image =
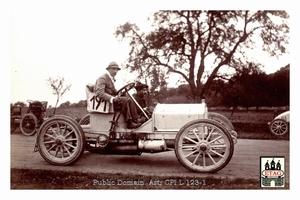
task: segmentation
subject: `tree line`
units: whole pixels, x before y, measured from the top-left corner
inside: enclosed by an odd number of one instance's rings
[[[263,106],[268,107],[289,106],[290,80],[289,74],[290,70],[290,65],[287,65],[276,72],[268,75],[264,72],[257,70],[249,71],[249,68],[245,68],[239,73],[238,73],[228,80],[220,79],[215,79],[207,91],[201,98],[205,99],[209,107],[233,107],[231,108],[241,107],[245,108],[254,107],[258,108]],[[156,101],[163,103],[193,103],[193,96],[188,84],[183,84],[176,88],[165,88],[153,94]]]

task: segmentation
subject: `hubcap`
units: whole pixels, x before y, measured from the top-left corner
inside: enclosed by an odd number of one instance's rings
[[[205,143],[206,142],[202,142],[197,145],[199,151],[204,152],[208,151],[209,149],[209,144]]]
[[[277,125],[276,129],[280,130],[281,129],[281,125]]]
[[[203,145],[200,145],[200,150],[202,151],[206,151],[207,148],[205,144],[201,144]]]
[[[64,142],[64,138],[61,136],[59,136],[55,139],[55,143],[58,145],[62,145]]]

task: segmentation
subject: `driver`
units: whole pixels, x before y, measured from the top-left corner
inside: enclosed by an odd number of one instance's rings
[[[123,115],[127,124],[127,128],[133,129],[137,128],[142,124],[143,120],[139,118],[139,116],[137,112],[136,106],[133,101],[129,98],[117,96],[117,91],[114,85],[115,79],[115,77],[117,73],[120,69],[117,63],[115,62],[110,62],[106,69],[107,70],[104,74],[97,78],[96,83],[94,88],[95,94],[95,95],[104,100],[114,104],[114,109],[117,110],[121,110],[125,105],[125,107],[122,112]]]

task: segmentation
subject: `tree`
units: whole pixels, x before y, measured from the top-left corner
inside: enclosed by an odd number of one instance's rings
[[[289,105],[289,65],[285,66],[287,67],[282,68],[273,74],[268,75],[265,73],[252,66],[250,66],[234,76],[228,81],[223,83],[223,89],[219,89],[221,93],[223,98],[222,103],[228,107],[233,106],[234,109],[238,106],[249,107],[255,106],[258,111],[258,106],[285,106]]]
[[[225,74],[219,71],[223,66],[239,70],[248,66],[247,49],[251,49],[256,48],[256,42],[259,38],[262,43],[262,47],[257,47],[267,52],[272,56],[277,56],[287,52],[288,37],[289,29],[288,23],[289,15],[284,11],[259,11],[255,12],[251,11],[157,11],[152,18],[154,30],[147,33],[142,33],[136,25],[128,22],[118,27],[115,32],[116,37],[122,40],[129,39],[129,44],[131,48],[127,62],[125,67],[131,71],[138,71],[141,77],[150,77],[155,68],[160,74],[165,75],[172,73],[178,74],[188,83],[195,100],[201,98],[210,87],[214,80],[220,78],[228,78],[228,74]]]
[[[64,77],[58,77],[54,79],[54,78],[49,77],[47,80],[48,85],[50,86],[53,91],[53,94],[56,95],[57,95],[57,100],[54,109],[53,114],[55,114],[57,105],[59,101],[63,96],[66,92],[70,90],[71,84],[69,85],[64,86]]]
[[[66,101],[66,102],[61,104],[59,107],[69,107],[71,105],[70,101]]]
[[[167,83],[165,79],[165,75],[159,71],[155,68],[152,68],[150,72],[148,73],[152,76],[151,77],[150,83],[152,87],[150,89],[151,91],[149,92],[153,93],[157,88],[161,88],[159,89],[166,87]]]
[[[285,106],[289,105],[290,98],[289,100],[290,94],[290,75],[289,77],[290,70],[290,66],[288,63],[288,65],[282,68],[273,74],[270,74],[269,77],[269,86],[268,90],[272,98],[271,103],[272,106]]]
[[[81,100],[77,103],[76,107],[86,107],[87,105],[87,100]]]

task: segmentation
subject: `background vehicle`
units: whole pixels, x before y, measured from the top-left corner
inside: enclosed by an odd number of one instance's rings
[[[10,125],[11,131],[11,132],[15,131],[17,127],[21,126],[20,125],[20,123],[22,116],[22,107],[18,105],[14,106],[11,106],[11,114],[10,121],[11,127]]]
[[[118,95],[123,96],[125,95],[133,100],[146,118],[146,122],[136,129],[128,129],[123,116],[120,111],[114,111],[113,104],[104,101],[95,96],[92,85],[87,85],[86,90],[89,115],[89,123],[80,124],[71,117],[60,115],[56,115],[44,121],[38,130],[36,145],[41,156],[49,163],[55,165],[69,165],[77,161],[85,151],[113,154],[140,155],[143,153],[157,153],[170,150],[174,150],[178,160],[184,167],[193,172],[209,173],[218,171],[225,167],[230,161],[234,151],[234,145],[236,141],[236,133],[228,122],[226,118],[221,119],[218,115],[213,115],[212,119],[209,118],[207,108],[205,102],[197,104],[157,104],[154,109],[152,116],[147,115],[135,100],[129,92],[135,85],[135,83],[129,83],[123,87],[118,91]]]
[[[277,135],[284,135],[288,133],[289,131],[290,113],[290,111],[285,111],[287,112],[284,112],[275,117],[272,121],[268,123],[269,128],[272,134]]]
[[[28,104],[29,102],[29,107],[27,113],[23,116],[22,117],[20,121],[20,129],[23,134],[27,136],[30,136],[35,134],[36,133],[36,129],[43,123],[45,117],[45,113],[47,106],[48,101],[37,101],[27,100]]]

